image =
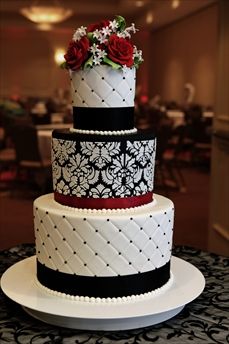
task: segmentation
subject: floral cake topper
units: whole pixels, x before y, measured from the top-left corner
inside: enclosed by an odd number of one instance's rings
[[[131,33],[136,33],[137,29],[133,23],[127,28],[125,20],[122,16],[117,16],[113,21],[105,20],[95,24],[91,24],[86,27],[82,26],[75,31],[72,39],[69,44],[66,54],[64,55],[65,61],[62,65],[62,67],[75,71],[79,69],[103,64],[111,66],[114,69],[138,67],[143,60],[142,55],[142,51],[137,49],[137,47],[131,42]]]

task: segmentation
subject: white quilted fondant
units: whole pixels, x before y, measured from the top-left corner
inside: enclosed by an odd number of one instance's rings
[[[95,66],[95,67],[77,71],[70,71],[73,106],[82,107],[134,107],[135,89],[135,77],[136,73],[135,68],[129,68],[125,71],[121,70],[115,70],[108,66],[105,65]]]
[[[76,274],[90,276],[112,276],[133,274],[153,270],[165,264],[170,260],[171,254],[173,227],[173,219],[174,215],[173,204],[169,199],[158,195],[154,196],[156,202],[133,211],[129,209],[121,213],[90,213],[85,215],[75,209],[65,207],[55,202],[52,194],[42,196],[35,200],[34,205],[34,221],[35,227],[37,255],[39,262],[52,269],[72,274]]]

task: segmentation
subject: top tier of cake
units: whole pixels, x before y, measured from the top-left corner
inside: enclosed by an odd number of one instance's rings
[[[135,88],[135,68],[115,70],[108,66],[105,65],[95,66],[95,67],[77,71],[70,71],[71,84],[72,90],[72,103],[74,107],[104,108],[115,108],[132,107],[134,106]]]
[[[130,130],[134,128],[134,108],[135,86],[135,68],[115,70],[109,66],[103,65],[93,67],[77,71],[70,71],[72,97],[73,111],[73,120],[74,128],[85,130],[118,131],[121,130]]]
[[[118,131],[133,131],[134,127],[134,109],[135,87],[135,79],[136,69],[143,60],[141,51],[132,43],[131,34],[137,31],[134,24],[126,28],[126,23],[124,18],[120,16],[116,16],[114,20],[104,20],[99,23],[88,25],[88,27],[81,27],[76,30],[69,44],[68,49],[65,55],[65,61],[62,66],[68,69],[70,73],[72,95],[73,115],[73,125],[75,130],[82,131],[109,131],[113,132]]]

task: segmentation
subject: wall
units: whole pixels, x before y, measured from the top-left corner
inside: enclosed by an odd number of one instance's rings
[[[169,101],[174,100],[181,104],[184,99],[184,84],[188,82],[192,83],[195,87],[196,91],[195,101],[204,105],[214,105],[215,99],[216,75],[217,43],[217,23],[218,9],[217,5],[213,5],[193,15],[172,24],[151,34],[150,65],[150,75],[149,92],[151,97],[156,94],[160,94],[163,100]]]
[[[217,81],[216,100],[215,113],[213,125],[212,155],[211,163],[210,210],[209,232],[208,241],[208,249],[212,252],[224,255],[229,256],[229,178],[229,118],[229,70],[229,4],[228,0],[220,0],[219,19],[219,42],[217,66]]]
[[[66,48],[74,32],[70,29],[55,29],[48,32],[44,32],[15,26],[15,27],[2,28],[0,31],[0,64],[1,68],[0,85],[0,97],[5,97],[16,94],[23,96],[48,97],[54,94],[55,89],[60,88],[69,89],[69,79],[66,71],[64,71],[57,66],[54,61],[54,52],[56,48]],[[150,32],[143,29],[134,37],[135,43],[139,48],[144,49],[145,61],[141,66],[138,73],[137,82],[141,86],[140,88],[143,93],[146,93],[148,89],[149,77],[147,56],[150,56],[148,49],[148,45],[142,42],[149,42],[150,36]]]
[[[0,89],[0,96],[8,96],[14,94],[18,94],[21,96],[34,96],[45,97],[53,95],[55,89],[60,87],[65,88],[69,88],[68,77],[65,71],[61,70],[54,62],[54,52],[56,48],[66,48],[67,44],[71,37],[72,32],[67,30],[44,32],[36,30],[30,30],[20,27],[10,28],[5,28],[1,30],[0,61],[1,66]]]
[[[196,88],[196,101],[206,105],[213,105],[215,96],[215,76],[217,49],[217,5],[212,5],[206,9],[153,33],[142,28],[136,36],[136,45],[143,50],[145,61],[139,69],[136,80],[141,87],[141,93],[147,93],[151,96],[159,93],[164,100],[175,100],[179,102],[183,101],[183,88],[186,81],[194,84]],[[20,27],[13,28],[1,28],[0,63],[1,67],[0,88],[0,96],[6,96],[16,93],[23,96],[39,96],[44,97],[53,95],[55,88],[69,88],[69,80],[64,71],[59,69],[53,61],[54,49],[60,47],[65,48],[72,35],[72,30],[58,30],[47,32],[32,30]]]

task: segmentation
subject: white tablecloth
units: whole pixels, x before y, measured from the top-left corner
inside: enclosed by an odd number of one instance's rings
[[[183,111],[175,110],[170,110],[168,111],[167,112],[167,116],[173,120],[173,126],[176,127],[185,124],[184,116],[184,112]],[[213,118],[214,114],[212,111],[204,111],[203,114],[203,118],[205,119],[209,118]]]
[[[174,111],[170,110],[171,111],[167,111],[167,116],[173,120],[173,126],[174,128],[184,124],[184,113],[181,111],[176,111],[178,110]]]
[[[37,131],[38,139],[38,143],[41,156],[42,160],[51,160],[51,144],[52,130],[39,130]]]

